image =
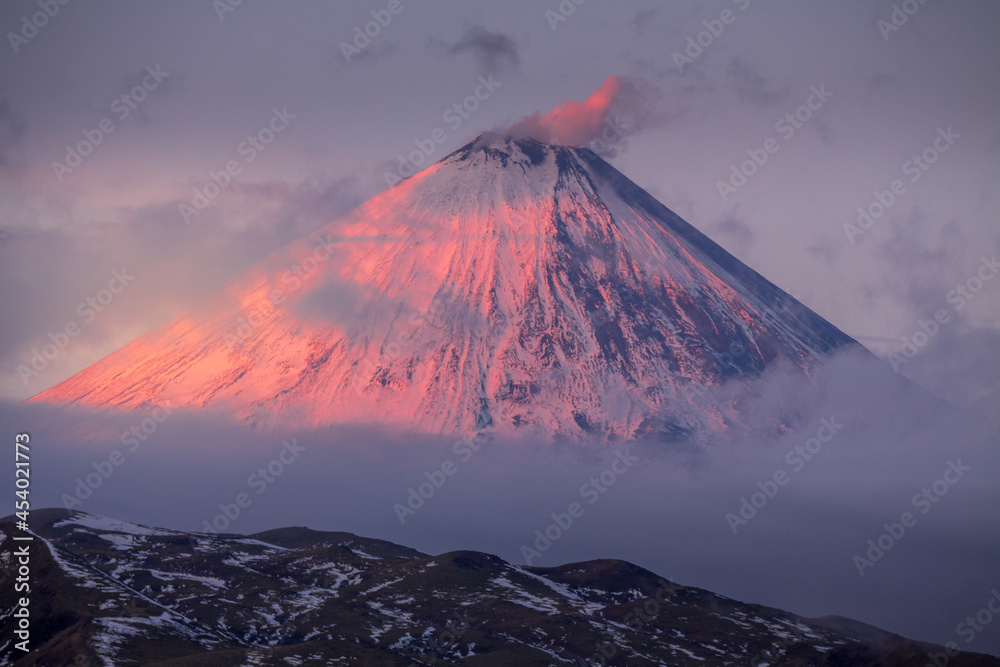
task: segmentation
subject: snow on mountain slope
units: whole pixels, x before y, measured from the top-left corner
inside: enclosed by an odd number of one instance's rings
[[[697,588],[677,584],[622,560],[594,560],[547,568],[517,566],[482,552],[460,551],[429,555],[381,540],[299,527],[275,529],[249,536],[194,533],[158,529],[61,509],[34,509],[31,528],[39,541],[33,546],[31,664],[174,665],[464,665],[501,664],[536,665],[850,665],[860,667],[918,667],[944,648],[913,641],[841,617],[810,619],[776,609],[744,603]],[[996,667],[1000,660],[982,655],[948,652],[953,667]],[[12,665],[21,655],[9,641],[0,648],[0,665]],[[12,539],[16,517],[0,519],[0,543]],[[0,592],[0,607],[13,608],[16,591],[9,585]],[[11,637],[16,619],[6,613],[0,623]],[[0,565],[13,560],[10,548],[0,552]]]
[[[181,315],[31,400],[125,409],[167,401],[173,406],[216,409],[258,427],[374,422],[436,433],[466,433],[487,428],[502,432],[527,429],[551,437],[576,437],[589,433],[611,438],[674,437],[725,431],[741,420],[737,409],[705,392],[730,378],[754,378],[782,358],[805,375],[832,352],[858,344],[730,255],[588,150],[486,134],[313,234],[275,253],[233,282],[201,308]]]

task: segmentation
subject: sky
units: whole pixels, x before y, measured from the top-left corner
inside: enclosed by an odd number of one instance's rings
[[[1000,384],[1000,224],[1000,86],[999,4],[983,0],[947,2],[714,0],[710,2],[413,0],[361,2],[69,2],[42,18],[37,1],[8,0],[0,12],[0,269],[5,317],[0,318],[0,398],[10,407],[68,377],[188,308],[273,251],[328,223],[388,187],[415,153],[421,163],[440,159],[486,130],[591,146],[639,185],[741,259],[921,385],[958,406],[979,411]],[[673,561],[640,548],[620,550],[645,565],[678,570],[679,581],[807,613],[865,614],[866,604],[928,575],[953,617],[990,591],[986,565],[933,578],[936,542],[930,539],[906,567],[872,570],[895,581],[890,589],[845,587],[838,577],[810,577],[801,562],[794,583],[775,580],[793,557],[773,559],[781,532],[706,560],[707,545],[731,536],[717,509],[737,501],[757,466],[734,479],[725,465],[688,496],[711,506],[712,519],[703,525],[700,512],[658,518],[637,490],[619,508],[693,534],[722,528]],[[986,459],[966,501],[933,516],[941,541],[969,543],[963,553],[978,564],[998,550],[968,537],[984,530],[983,503],[996,500],[977,421],[965,438],[934,430],[923,459],[891,479],[848,472],[847,460],[825,468],[820,487],[834,490],[840,509],[789,518],[805,532],[789,546],[815,559],[844,536],[811,542],[810,518],[850,513],[853,474],[872,503],[854,525],[872,531],[910,486],[971,447]],[[519,539],[461,532],[477,520],[455,508],[414,534],[398,531],[384,501],[411,483],[402,463],[369,493],[381,518],[324,528],[365,532],[423,548],[488,547],[516,559]],[[958,622],[945,614],[902,621],[893,628],[947,642]],[[552,557],[599,556],[610,519],[595,522],[580,550],[552,551]],[[35,375],[18,371],[48,343],[59,348]],[[54,500],[79,472],[66,462],[49,486]],[[248,530],[292,522],[277,511],[247,521]],[[974,645],[1000,654],[999,622]],[[171,517],[194,530],[205,510],[192,507]],[[898,616],[885,609],[864,618],[888,628]],[[520,487],[500,471],[489,473],[497,489]],[[576,486],[573,466],[559,475],[567,489]],[[883,452],[872,465],[884,471],[895,453]],[[756,565],[743,571],[725,559],[739,556]],[[552,490],[532,507],[560,503]],[[966,530],[950,532],[946,519],[960,520]],[[611,127],[609,144],[589,144]],[[500,533],[522,535],[521,523]],[[126,511],[109,498],[106,511]],[[470,474],[464,498],[476,492]],[[781,592],[795,583],[803,594]]]

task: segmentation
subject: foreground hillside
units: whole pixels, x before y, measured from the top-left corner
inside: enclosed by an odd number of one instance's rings
[[[797,665],[925,665],[928,652],[944,650],[841,618],[807,619],[770,608],[740,603],[699,589],[676,585],[625,561],[601,560],[549,568],[518,567],[489,554],[463,551],[431,556],[383,541],[301,528],[284,528],[248,536],[196,534],[152,528],[78,512],[52,509],[32,513],[32,651],[26,656],[7,641],[0,652],[2,665],[141,665],[200,666],[271,665]],[[13,637],[13,586],[3,586],[3,638]],[[959,667],[1000,665],[1000,659],[963,653],[947,663]],[[2,520],[4,570],[11,566],[12,517]]]

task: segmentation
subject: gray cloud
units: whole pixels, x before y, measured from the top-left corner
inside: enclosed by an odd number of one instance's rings
[[[788,88],[776,88],[772,82],[758,72],[755,67],[743,59],[739,58],[733,58],[728,66],[727,74],[731,81],[732,89],[742,101],[764,107],[769,107],[788,98]]]
[[[880,71],[866,78],[864,82],[873,89],[879,89],[896,82],[896,77]]]
[[[926,211],[916,208],[903,215],[887,219],[885,227],[880,233],[886,234],[879,244],[879,252],[890,269],[883,274],[884,282],[917,313],[922,314],[942,306],[951,281],[958,280],[975,266],[964,267],[961,259],[968,244],[968,239],[964,238],[961,227],[953,222],[936,229],[931,223]]]
[[[170,72],[162,81],[158,81],[154,90],[148,93],[149,97],[155,97],[158,104],[163,104],[163,98],[170,94],[175,90],[182,78],[182,74],[176,70]],[[137,87],[143,87],[143,79],[149,80],[149,72],[146,67],[135,70],[127,73],[122,76],[120,87],[121,95],[128,94]],[[134,116],[142,123],[146,124],[151,123],[154,119],[150,112],[153,105],[142,102],[129,104],[130,116]],[[103,109],[104,113],[107,113],[107,109]]]
[[[975,328],[963,319],[953,315],[953,319],[941,327],[932,341],[915,356],[900,367],[900,373],[925,386],[933,386],[936,393],[958,405],[972,405],[979,402],[996,404],[1000,387],[1000,357],[989,352],[1000,348],[1000,331],[989,328]],[[911,338],[913,333],[921,329],[915,324],[913,331],[908,331],[906,335]],[[901,341],[895,340],[895,349],[901,348]],[[922,319],[926,321],[934,314],[929,312]]]
[[[643,34],[649,27],[652,22],[657,18],[661,11],[662,7],[651,7],[638,11],[632,21],[632,24],[637,34]]]
[[[715,226],[724,235],[735,242],[736,246],[729,248],[738,256],[743,254],[747,247],[756,241],[756,235],[751,227],[743,221],[732,216],[724,219]]]
[[[521,59],[519,53],[519,47],[512,37],[500,31],[490,31],[480,25],[468,27],[459,39],[446,47],[446,53],[453,55],[471,55],[482,72],[491,72],[498,73],[506,71],[517,71],[520,67]]]

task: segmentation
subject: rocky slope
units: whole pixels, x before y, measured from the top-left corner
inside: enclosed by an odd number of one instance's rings
[[[289,527],[248,536],[199,534],[152,528],[78,512],[52,509],[32,513],[32,651],[26,655],[13,649],[13,586],[2,586],[2,665],[88,666],[385,665],[780,665],[923,666],[930,651],[944,650],[840,618],[808,619],[669,582],[627,562],[603,560],[547,568],[519,567],[484,553],[461,551],[432,556],[389,543],[350,535]],[[973,654],[951,657],[951,667],[1000,666],[1000,659]],[[2,570],[10,572],[13,517],[3,519]]]

